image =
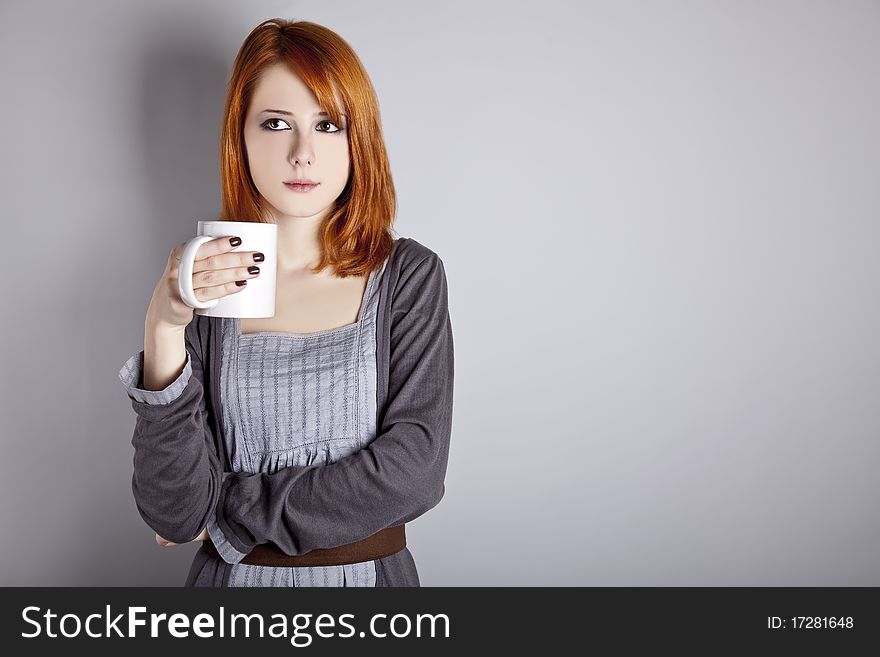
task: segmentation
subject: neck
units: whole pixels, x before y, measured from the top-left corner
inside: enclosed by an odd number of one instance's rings
[[[318,229],[326,213],[321,213],[311,217],[282,216],[272,221],[277,224],[277,270],[279,274],[300,274],[305,273],[319,262],[321,254],[320,242],[318,238]]]

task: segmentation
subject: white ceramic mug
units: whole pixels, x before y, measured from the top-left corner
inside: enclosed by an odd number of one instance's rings
[[[187,242],[180,257],[178,282],[181,299],[194,310],[196,314],[218,317],[260,318],[275,316],[277,244],[277,225],[273,223],[222,221],[198,221],[197,236]],[[260,269],[260,274],[253,278],[248,278],[243,290],[232,293],[222,298],[203,301],[196,298],[192,284],[192,279],[195,256],[200,245],[222,236],[239,236],[243,242],[230,251],[252,251],[264,253],[265,261],[256,264]]]

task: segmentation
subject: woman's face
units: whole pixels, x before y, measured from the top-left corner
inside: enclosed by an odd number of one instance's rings
[[[299,77],[281,63],[265,69],[257,84],[244,124],[244,139],[251,176],[274,222],[286,217],[310,218],[327,215],[348,181],[350,160],[345,116],[342,125],[336,125],[320,113],[325,110],[317,104],[317,98]],[[309,179],[320,184],[306,192],[293,191],[283,183],[295,179]]]

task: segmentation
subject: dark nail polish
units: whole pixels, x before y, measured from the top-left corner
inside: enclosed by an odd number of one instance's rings
[[[265,258],[263,253],[258,252],[254,254],[253,258],[255,262],[260,262],[264,261]]]
[[[260,270],[259,267],[255,266],[252,266],[248,267],[248,272],[251,274],[259,274]]]
[[[242,240],[238,237],[231,237],[229,241],[231,246],[236,247],[234,246],[239,246],[242,242]]]
[[[242,280],[240,281],[235,281],[236,285],[240,287],[246,285],[247,281],[246,280]]]

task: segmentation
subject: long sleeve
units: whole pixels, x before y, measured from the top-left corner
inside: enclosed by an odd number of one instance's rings
[[[142,389],[144,350],[140,352],[130,357],[119,371],[118,376],[130,398],[135,401],[153,405],[167,404],[178,398],[183,392],[192,374],[191,357],[187,350],[185,365],[180,375],[164,389],[159,391]]]
[[[384,528],[411,521],[436,505],[443,498],[452,420],[454,363],[452,327],[448,311],[446,275],[442,261],[433,251],[397,281],[390,312],[390,352],[387,402],[376,437],[363,449],[329,464],[286,467],[274,473],[234,473],[224,480],[216,510],[216,523],[236,551],[247,554],[255,545],[271,541],[289,555],[301,554],[317,548],[333,547],[363,539]]]
[[[129,359],[118,373],[137,417],[131,442],[134,447],[132,489],[139,513],[148,526],[165,539],[178,543],[190,542],[205,528],[218,499],[224,471],[215,450],[213,432],[209,424],[204,392],[203,348],[196,315],[185,331],[187,362],[181,375],[163,391],[146,391],[140,388],[142,379],[143,351]]]

